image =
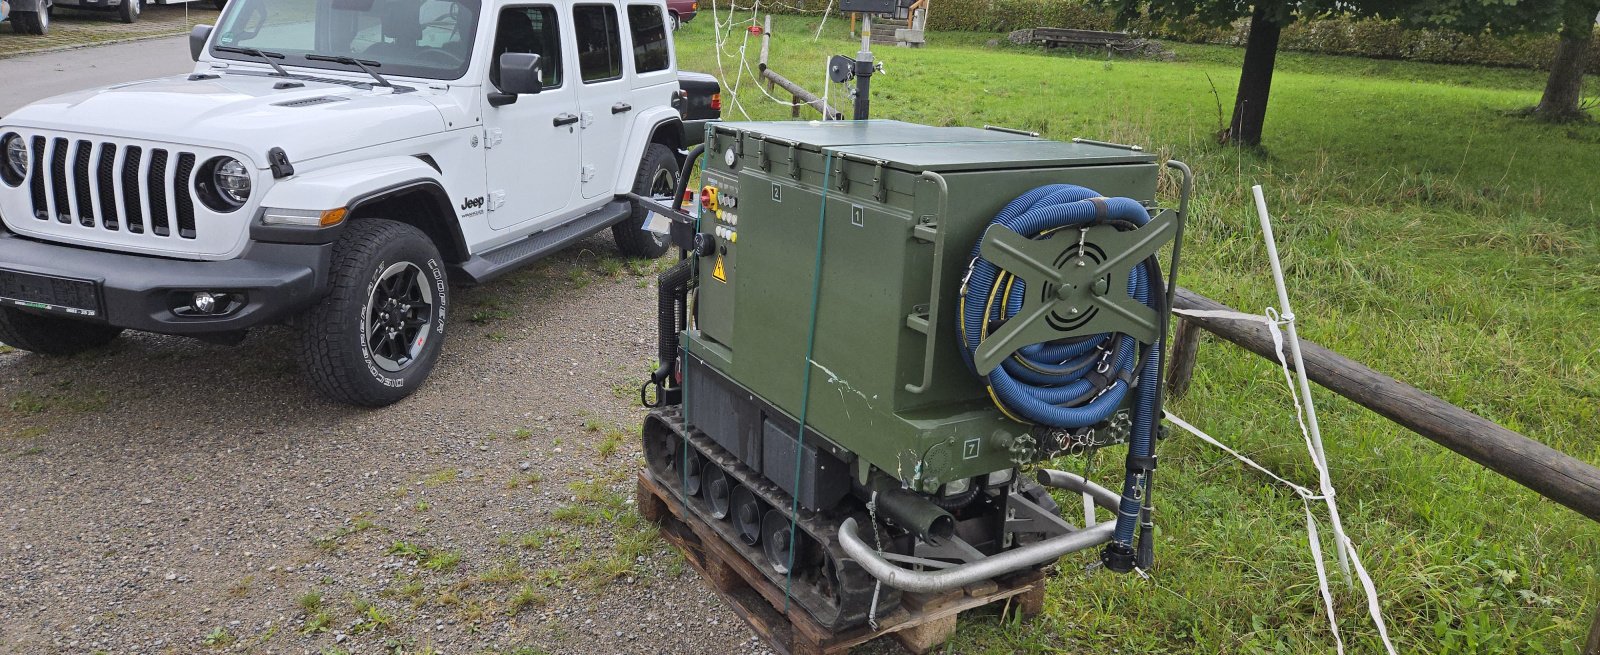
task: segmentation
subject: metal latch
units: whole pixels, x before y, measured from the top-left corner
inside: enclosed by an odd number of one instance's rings
[[[800,170],[797,155],[797,144],[791,143],[788,148],[788,152],[790,175],[792,179],[800,180]]]
[[[760,146],[757,154],[758,160],[758,168],[764,172],[770,172],[771,164],[767,151],[767,141],[761,139],[759,142]]]
[[[834,167],[835,185],[836,189],[842,193],[848,192],[849,185],[845,165],[848,160],[841,157]]]
[[[875,187],[874,197],[880,203],[885,201],[887,196],[887,188],[884,173],[885,162],[880,160],[875,163],[873,183]]]

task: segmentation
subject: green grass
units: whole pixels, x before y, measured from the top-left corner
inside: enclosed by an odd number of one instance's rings
[[[874,78],[874,116],[941,125],[997,125],[1035,130],[1057,140],[1078,136],[1134,144],[1193,165],[1199,177],[1186,243],[1182,284],[1235,307],[1257,312],[1275,302],[1249,197],[1250,184],[1265,185],[1304,336],[1581,459],[1600,463],[1600,358],[1593,323],[1600,315],[1600,219],[1593,175],[1600,169],[1600,125],[1549,126],[1511,114],[1535,102],[1544,78],[1535,72],[1285,53],[1274,82],[1263,153],[1242,152],[1215,144],[1238,80],[1238,49],[1180,45],[1174,62],[1077,57],[984,42],[1002,35],[934,33],[925,49],[878,48],[889,74]],[[1575,653],[1600,593],[1593,553],[1600,552],[1600,527],[1347,401],[1319,391],[1316,397],[1346,525],[1375,579],[1392,634],[1402,652]],[[964,622],[952,650],[960,653],[1073,652],[1321,653],[1333,650],[1305,543],[1302,509],[1294,496],[1208,447],[1178,435],[1164,444],[1157,496],[1161,520],[1153,579],[1082,570],[1089,557],[1068,557],[1052,580],[1045,617],[1018,625],[996,619]],[[1263,360],[1212,340],[1201,350],[1192,392],[1169,408],[1292,480],[1314,482],[1277,369]],[[772,68],[817,91],[826,55],[858,49],[835,16],[815,43],[816,16],[775,18]],[[1340,583],[1333,590],[1349,652],[1380,651],[1359,592]],[[682,68],[718,73],[708,20],[690,23],[677,36]],[[786,119],[789,109],[762,96],[748,76],[740,83],[742,105],[756,119]],[[719,68],[730,87],[742,34],[734,34]],[[604,517],[603,511],[573,509],[563,518],[579,523]],[[836,107],[847,104],[841,86],[829,94]],[[725,116],[742,118],[725,92]],[[1103,457],[1098,472],[1121,468]]]

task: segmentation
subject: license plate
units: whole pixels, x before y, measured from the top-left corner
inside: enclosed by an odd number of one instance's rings
[[[100,317],[98,286],[89,281],[0,269],[0,305],[11,306],[89,317]]]

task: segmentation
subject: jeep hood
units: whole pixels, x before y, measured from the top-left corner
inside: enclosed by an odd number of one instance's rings
[[[285,78],[218,71],[220,78],[190,80],[187,75],[155,79],[66,94],[36,102],[0,119],[1,125],[202,146],[239,151],[252,158],[258,167],[265,167],[265,151],[279,146],[296,162],[446,130],[446,121],[434,102],[448,97],[425,87],[399,94],[381,86],[367,89],[341,84],[294,78],[302,87],[275,89]]]

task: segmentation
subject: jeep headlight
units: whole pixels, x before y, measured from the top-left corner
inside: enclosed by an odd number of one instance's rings
[[[211,209],[220,213],[232,212],[245,204],[249,197],[252,186],[250,171],[244,164],[235,158],[223,156],[213,158],[205,162],[195,177],[195,185],[203,202]]]
[[[14,133],[8,133],[0,141],[0,149],[3,149],[4,165],[4,175],[0,177],[6,182],[14,186],[20,184],[26,176],[29,163],[29,155],[25,140],[21,135]]]
[[[226,158],[217,165],[214,171],[214,179],[217,188],[224,198],[236,204],[243,204],[248,198],[251,188],[251,181],[248,169],[236,159]]]

